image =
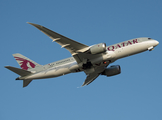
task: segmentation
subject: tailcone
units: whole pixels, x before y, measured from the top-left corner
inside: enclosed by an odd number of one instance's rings
[[[20,80],[19,76],[18,78],[14,79],[16,80]]]

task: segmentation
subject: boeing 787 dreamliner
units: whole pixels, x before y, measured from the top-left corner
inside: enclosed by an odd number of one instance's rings
[[[80,43],[57,33],[42,26],[37,24],[29,23],[30,24],[37,28],[51,38],[53,42],[55,42],[61,45],[61,47],[67,49],[72,55],[72,57],[71,57],[45,65],[41,65],[18,53],[14,54],[13,55],[16,60],[22,69],[9,66],[4,66],[8,69],[14,72],[19,75],[21,75],[15,80],[23,80],[23,87],[26,87],[32,80],[37,79],[43,79],[56,77],[71,73],[79,72],[84,71],[87,76],[82,86],[88,85],[89,84],[96,79],[99,75],[103,75],[107,76],[107,77],[116,75],[121,73],[121,69],[119,65],[115,65],[108,67],[108,65],[121,58],[140,53],[148,50],[151,51],[160,43],[158,41],[151,38],[145,37],[128,40],[123,42],[108,46],[107,47],[105,43],[101,43],[94,45],[90,46]]]

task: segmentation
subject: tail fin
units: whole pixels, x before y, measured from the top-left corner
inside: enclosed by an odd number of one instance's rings
[[[6,66],[4,67],[14,72],[22,77],[25,76],[32,74],[31,72],[26,70],[17,68],[10,66]],[[29,86],[27,85],[33,80],[23,80],[23,87]],[[19,80],[19,78],[15,79],[18,80]]]
[[[37,63],[22,55],[18,53],[15,54],[13,54],[13,55],[15,59],[18,63],[22,69],[27,70],[31,71],[29,70],[36,67],[38,67],[43,66]]]
[[[39,64],[20,54],[19,53],[13,54],[14,57],[22,69],[9,66],[6,66],[4,67],[14,72],[22,77],[32,74],[32,69],[37,67],[41,67],[42,65]],[[27,85],[33,80],[23,80],[23,87],[29,86]],[[16,80],[20,80],[19,76]]]

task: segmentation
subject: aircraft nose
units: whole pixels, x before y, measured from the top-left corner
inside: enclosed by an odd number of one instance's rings
[[[156,46],[160,43],[156,40],[154,40],[155,47]]]

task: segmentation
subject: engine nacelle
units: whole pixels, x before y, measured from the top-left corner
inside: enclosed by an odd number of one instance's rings
[[[89,51],[91,54],[95,54],[102,53],[106,51],[106,44],[105,43],[102,43],[94,45],[89,49]]]
[[[112,66],[108,68],[107,68],[103,71],[102,75],[106,75],[108,77],[109,76],[113,76],[121,73],[121,69],[119,65],[115,65],[113,66]]]

